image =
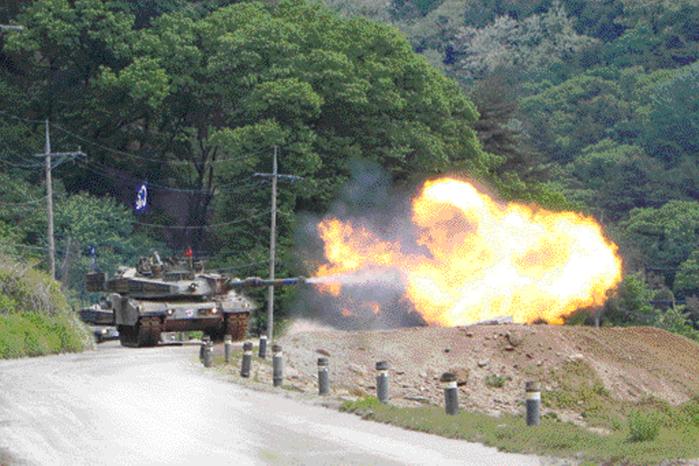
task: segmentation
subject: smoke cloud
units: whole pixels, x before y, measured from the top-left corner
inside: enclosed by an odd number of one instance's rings
[[[301,290],[291,310],[292,315],[317,321],[335,328],[351,330],[368,329],[383,329],[426,324],[405,296],[405,284],[399,270],[389,268],[365,269],[358,272],[325,277],[309,278],[309,284],[321,285],[342,284],[342,293],[336,296],[328,293],[320,293],[314,286]],[[350,164],[351,180],[342,188],[338,199],[323,218],[330,216],[350,220],[354,224],[379,233],[381,237],[404,244],[415,244],[414,227],[410,222],[410,195],[392,188],[390,178],[378,164],[354,159]],[[317,228],[322,218],[315,216],[305,216],[301,222],[295,238],[295,244],[308,274],[312,274],[324,262],[323,243],[319,238]]]

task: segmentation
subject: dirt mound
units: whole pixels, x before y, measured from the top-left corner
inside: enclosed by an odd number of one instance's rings
[[[359,396],[375,393],[375,361],[386,360],[391,364],[391,398],[396,404],[442,403],[442,392],[438,377],[445,371],[457,372],[460,386],[460,404],[468,409],[494,413],[520,411],[525,381],[533,379],[541,381],[545,391],[556,391],[565,381],[565,374],[574,372],[604,388],[613,398],[629,401],[638,401],[651,396],[677,405],[699,393],[699,345],[685,338],[654,328],[601,328],[535,325],[494,325],[451,328],[422,327],[387,331],[359,332],[325,331],[293,333],[281,339],[286,360],[288,382],[303,392],[316,390],[316,359],[321,355],[330,357],[332,383],[335,394],[342,396]]]

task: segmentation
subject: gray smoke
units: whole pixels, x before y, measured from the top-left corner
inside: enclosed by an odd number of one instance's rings
[[[342,329],[380,329],[424,325],[424,321],[415,311],[411,303],[404,298],[405,284],[399,270],[379,268],[332,276],[311,278],[309,282],[313,284],[342,283],[342,292],[338,297],[319,292],[314,286],[301,290],[292,309],[293,315],[318,321],[323,324]],[[350,180],[342,189],[339,197],[326,216],[352,222],[355,227],[365,227],[386,241],[397,241],[403,245],[415,245],[414,228],[410,220],[410,194],[392,189],[389,176],[375,163],[357,160],[350,162],[351,174]],[[317,225],[324,217],[306,216],[302,221],[295,237],[296,251],[299,251],[309,275],[324,263],[323,243],[318,236]]]

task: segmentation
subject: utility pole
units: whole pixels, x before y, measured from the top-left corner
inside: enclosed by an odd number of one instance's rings
[[[45,146],[43,154],[36,154],[40,157],[44,157],[45,161],[46,194],[47,204],[47,218],[48,256],[50,277],[55,279],[56,266],[55,253],[54,224],[53,205],[52,173],[52,157],[80,157],[85,155],[82,151],[72,152],[51,152],[50,133],[49,119],[45,119]]]
[[[47,233],[48,239],[49,267],[51,279],[55,278],[55,248],[54,229],[53,206],[52,173],[51,175],[51,152],[50,139],[49,120],[45,119],[45,170],[46,186],[47,208],[48,229]]]
[[[275,279],[276,251],[276,223],[277,201],[277,184],[279,177],[293,182],[302,178],[292,175],[278,174],[278,146],[274,145],[272,173],[255,173],[254,176],[263,177],[268,177],[272,179],[271,209],[270,242],[269,277],[271,280]],[[267,338],[270,343],[273,341],[273,330],[274,318],[273,314],[274,302],[274,286],[268,286],[267,317]]]
[[[276,250],[276,216],[278,169],[278,148],[276,144],[274,147],[273,159],[272,182],[271,215],[270,238],[270,252],[269,275],[270,280],[275,280]],[[270,343],[273,341],[273,316],[274,294],[274,285],[268,287],[267,326],[267,336]]]

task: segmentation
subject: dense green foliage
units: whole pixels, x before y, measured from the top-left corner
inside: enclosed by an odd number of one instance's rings
[[[65,289],[74,292],[72,297],[86,298],[84,291],[84,273],[90,268],[92,260],[87,254],[87,247],[94,246],[98,252],[98,266],[104,270],[113,273],[119,265],[135,261],[139,256],[148,254],[153,250],[158,250],[165,255],[169,250],[163,243],[142,233],[134,232],[134,217],[127,208],[109,197],[98,197],[84,193],[69,194],[64,191],[59,183],[55,185],[59,188],[55,197],[54,222],[57,251],[57,274]],[[46,214],[44,196],[40,187],[35,186],[28,180],[22,180],[23,174],[18,172],[13,178],[0,173],[0,195],[4,202],[0,206],[0,232],[7,232],[0,235],[0,252],[18,259],[42,262],[46,260]]]
[[[529,183],[542,181],[565,201],[557,206],[581,209],[605,223],[620,246],[627,273],[631,274],[608,304],[604,315],[609,323],[654,323],[658,311],[685,302],[691,320],[695,321],[699,285],[695,252],[699,246],[696,219],[699,179],[699,61],[699,3],[689,0],[620,0],[598,1],[558,0],[494,1],[487,0],[395,1],[368,9],[363,0],[328,0],[329,5],[346,14],[367,16],[393,23],[407,35],[416,50],[461,83],[476,104],[482,119],[475,125],[484,148],[506,159],[494,169],[506,183],[498,188],[506,195],[519,179]]]
[[[89,338],[74,316],[67,314],[51,316],[42,313],[30,312],[0,314],[0,359],[42,355],[66,352],[74,352],[81,351],[88,346]]]
[[[395,184],[409,188],[430,175],[456,171],[491,185],[504,198],[534,202],[552,209],[579,209],[601,220],[620,247],[628,277],[601,314],[608,323],[659,323],[668,307],[695,323],[699,320],[697,200],[699,193],[699,78],[699,4],[691,0],[536,0],[514,1],[476,0],[325,0],[329,8],[304,0],[271,2],[222,0],[184,1],[39,0],[31,2],[8,2],[1,21],[21,23],[26,30],[0,35],[0,110],[0,150],[0,163],[11,175],[0,186],[0,244],[25,245],[8,249],[41,258],[45,224],[41,203],[23,205],[27,198],[41,201],[41,167],[31,155],[42,148],[42,119],[53,121],[53,146],[68,151],[82,145],[89,158],[57,167],[59,250],[97,245],[100,264],[108,270],[152,247],[180,250],[191,245],[212,264],[241,275],[265,273],[270,194],[266,179],[253,176],[270,170],[273,145],[280,148],[280,171],[304,177],[300,182],[282,184],[279,197],[279,274],[300,272],[291,248],[300,213],[323,214],[350,176],[353,161],[361,158],[383,168]],[[115,205],[132,203],[138,183],[149,181],[150,211],[137,218]],[[89,261],[78,253],[65,277],[74,289]]]
[[[91,340],[85,328],[77,319],[75,314],[71,311],[58,283],[50,279],[46,274],[6,256],[0,254],[0,358],[11,358],[81,350],[90,344]]]
[[[302,182],[282,185],[279,197],[280,274],[290,273],[295,265],[290,254],[296,212],[324,212],[350,174],[351,161],[360,158],[382,166],[398,184],[410,186],[431,175],[456,169],[486,180],[499,159],[481,149],[473,126],[479,114],[455,81],[447,78],[416,53],[396,29],[361,19],[344,20],[325,8],[299,0],[286,0],[273,5],[261,2],[205,3],[192,7],[189,2],[176,2],[157,8],[148,2],[125,5],[121,2],[41,0],[29,4],[14,19],[27,27],[24,31],[5,34],[2,81],[7,93],[2,105],[31,122],[4,117],[7,134],[29,133],[36,146],[5,144],[7,162],[20,166],[40,144],[40,124],[32,120],[47,117],[54,121],[54,146],[82,147],[89,155],[70,170],[57,169],[68,196],[57,218],[64,233],[83,245],[97,243],[100,260],[108,270],[115,262],[104,258],[104,249],[121,251],[112,257],[131,260],[136,244],[150,245],[130,229],[165,240],[178,251],[192,245],[199,254],[213,256],[210,265],[230,267],[240,274],[261,273],[265,268],[269,215],[269,186],[253,174],[270,171],[273,145],[280,148],[280,171],[304,177]],[[87,190],[94,196],[111,195],[125,202],[133,199],[136,184],[145,179],[151,184],[151,207],[148,213],[130,222],[126,211],[76,192]],[[27,168],[26,180],[40,180],[40,169]],[[20,239],[37,244],[40,235]]]

